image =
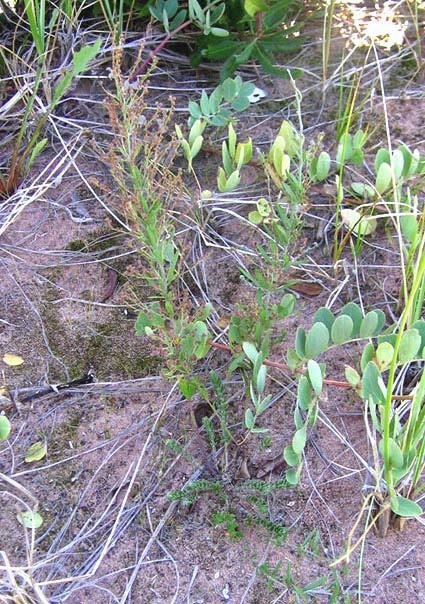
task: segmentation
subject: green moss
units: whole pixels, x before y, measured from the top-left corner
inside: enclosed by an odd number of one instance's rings
[[[47,284],[44,290],[44,301],[41,312],[45,332],[51,349],[55,356],[62,361],[67,368],[71,379],[81,378],[91,367],[99,380],[138,378],[158,373],[163,362],[161,358],[151,353],[143,339],[135,337],[133,325],[118,313],[113,313],[107,322],[84,322],[80,320],[65,322],[61,318],[58,306],[49,303],[60,296],[61,292],[53,285]],[[61,382],[66,380],[63,369],[59,363],[51,363],[49,378],[53,381]]]

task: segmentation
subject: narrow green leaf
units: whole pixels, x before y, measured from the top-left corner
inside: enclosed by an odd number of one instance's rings
[[[204,136],[200,135],[193,141],[193,143],[190,148],[190,159],[194,159],[201,149],[202,147],[203,141],[203,137]]]
[[[402,175],[404,170],[404,156],[401,150],[397,149],[393,152],[392,163],[394,173],[397,181]]]
[[[10,433],[11,429],[11,425],[7,417],[3,415],[0,415],[0,441],[5,440],[7,439]]]
[[[255,420],[254,415],[251,409],[249,407],[245,412],[245,425],[248,430],[252,430],[254,426]]]
[[[362,372],[364,372],[367,365],[370,361],[372,361],[375,355],[375,350],[373,345],[370,341],[365,347],[362,354],[361,359],[360,365]]]
[[[323,387],[323,378],[321,369],[319,364],[315,360],[309,359],[307,366],[308,376],[316,395],[318,396],[321,394]]]
[[[305,357],[306,334],[305,330],[303,328],[299,327],[298,327],[296,332],[295,341],[295,350],[300,359],[304,359]]]
[[[230,157],[233,158],[235,157],[237,138],[236,133],[232,124],[233,123],[229,123],[228,130],[228,145]]]
[[[404,463],[404,459],[403,454],[399,446],[393,438],[389,438],[389,444],[390,460],[391,466],[397,469],[403,468]]]
[[[242,346],[243,350],[248,358],[251,362],[254,365],[257,359],[259,353],[256,348],[255,345],[250,342],[243,342]]]
[[[310,383],[306,376],[301,376],[298,383],[297,396],[297,404],[302,410],[306,410],[310,407],[312,399],[311,392],[311,388]]]
[[[231,173],[226,182],[225,191],[223,192],[230,192],[232,191],[239,185],[240,181],[240,174],[239,170],[236,170]]]
[[[262,394],[264,392],[266,380],[267,372],[267,368],[266,366],[262,364],[259,369],[258,372],[256,379],[256,389],[258,394]]]
[[[376,176],[375,187],[377,191],[381,194],[388,190],[392,183],[392,171],[390,165],[385,162],[380,165]]]
[[[305,447],[306,443],[307,436],[307,432],[305,427],[302,428],[296,431],[292,440],[292,447],[295,454],[300,455],[303,451]]]

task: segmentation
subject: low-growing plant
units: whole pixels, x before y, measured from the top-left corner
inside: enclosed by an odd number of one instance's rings
[[[425,431],[425,377],[421,378],[418,388],[400,398],[406,402],[400,407],[394,392],[394,381],[397,369],[416,360],[425,358],[425,321],[419,320],[406,329],[408,314],[425,268],[425,258],[420,265],[421,272],[415,280],[407,306],[397,327],[389,332],[384,332],[385,316],[381,310],[371,310],[365,316],[358,305],[349,302],[336,317],[329,309],[323,307],[316,312],[312,327],[307,331],[298,327],[294,348],[288,352],[288,364],[294,371],[299,372],[297,401],[294,417],[296,430],[291,444],[285,448],[284,457],[290,468],[287,472],[287,480],[294,485],[298,482],[302,463],[302,455],[307,442],[309,429],[316,423],[318,404],[325,380],[326,365],[315,360],[327,350],[361,340],[368,340],[363,350],[359,367],[346,367],[346,381],[365,402],[373,428],[368,430],[375,456],[373,473],[375,481],[374,497],[383,513],[404,517],[416,516],[422,513],[421,507],[414,502],[425,458],[423,435]]]
[[[188,105],[189,115],[189,127],[191,127],[195,121],[201,119],[211,126],[220,127],[225,126],[232,120],[234,113],[244,112],[250,106],[250,98],[253,94],[255,90],[255,85],[249,82],[244,82],[239,75],[234,78],[228,78],[216,87],[210,95],[203,89],[199,102],[194,101],[190,101]]]
[[[194,50],[191,54],[191,62],[195,67],[203,61],[223,62],[220,72],[222,81],[234,75],[236,69],[252,60],[258,61],[268,74],[280,77],[287,77],[288,71],[276,66],[275,53],[286,53],[298,50],[303,42],[298,35],[301,24],[288,26],[293,0],[282,2],[274,0],[268,3],[250,0],[225,2],[201,0],[188,0],[187,7],[183,6],[176,0],[157,0],[150,3],[150,10],[153,18],[162,24],[168,36],[161,44],[161,48],[182,30],[190,27],[200,34],[195,36]]]
[[[33,163],[48,143],[47,137],[41,138],[48,119],[75,79],[82,73],[87,70],[88,66],[98,53],[101,45],[100,39],[91,45],[83,47],[74,54],[72,64],[68,70],[63,73],[54,89],[46,92],[50,95],[47,107],[40,115],[34,111],[34,104],[44,80],[45,72],[45,66],[43,62],[45,51],[43,12],[40,5],[38,13],[33,15],[32,3],[27,1],[26,6],[35,44],[41,64],[37,66],[34,78],[34,83],[32,91],[25,99],[26,104],[18,134],[15,141],[6,170],[6,175],[0,175],[0,197],[5,197],[14,192],[23,177],[28,171]],[[7,50],[0,45],[0,53],[7,64]],[[35,126],[31,129],[29,125],[33,116]]]

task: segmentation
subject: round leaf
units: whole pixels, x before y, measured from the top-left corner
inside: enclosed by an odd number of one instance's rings
[[[328,348],[329,340],[329,332],[327,328],[323,323],[317,321],[312,327],[308,333],[306,337],[305,350],[305,356],[309,359],[313,358],[319,355],[324,352]]]
[[[332,326],[331,332],[331,336],[332,340],[335,344],[342,344],[346,342],[351,339],[354,330],[354,326],[353,321],[350,316],[346,315],[339,315],[335,320]]]
[[[421,337],[417,329],[409,329],[402,336],[398,353],[398,359],[401,363],[405,363],[415,358],[419,350],[421,343]]]
[[[359,305],[353,302],[350,302],[344,306],[341,310],[340,315],[348,315],[352,319],[353,323],[353,332],[352,336],[357,337],[359,333],[361,323],[363,319],[363,313]]]
[[[324,151],[322,151],[319,156],[317,160],[316,169],[316,179],[320,181],[324,180],[328,176],[330,169],[330,157],[328,153]]]
[[[365,338],[372,337],[375,333],[376,329],[378,325],[378,315],[374,311],[370,311],[370,312],[366,314],[361,323],[360,328],[360,337]]]
[[[365,236],[369,235],[375,231],[377,226],[376,218],[364,216],[356,210],[348,209],[342,209],[341,212],[341,220],[348,228],[351,231],[356,235],[361,236]]]
[[[17,514],[17,521],[21,524],[26,528],[31,529],[37,529],[42,525],[43,521],[42,517],[39,513],[30,511],[22,512]]]
[[[294,486],[296,486],[299,482],[300,473],[300,469],[295,470],[295,469],[290,468],[292,469],[287,470],[286,473],[286,479],[289,485]]]
[[[320,307],[316,312],[314,316],[314,323],[319,322],[323,323],[330,332],[335,319],[334,315],[329,309],[325,307]]]

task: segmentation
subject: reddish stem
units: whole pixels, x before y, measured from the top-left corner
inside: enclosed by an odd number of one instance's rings
[[[325,378],[324,383],[330,386],[347,389],[352,388],[348,382]],[[284,363],[267,360],[264,360],[264,365],[276,368],[287,371],[290,370],[289,366]],[[232,352],[230,346],[223,344],[218,342],[210,341],[211,347],[228,352]]]
[[[179,26],[171,32],[169,32],[162,42],[157,46],[145,60],[138,69],[135,70],[129,77],[129,83],[135,82],[136,78],[144,72],[147,66],[158,53],[160,52],[173,36],[191,24],[190,19]]]

